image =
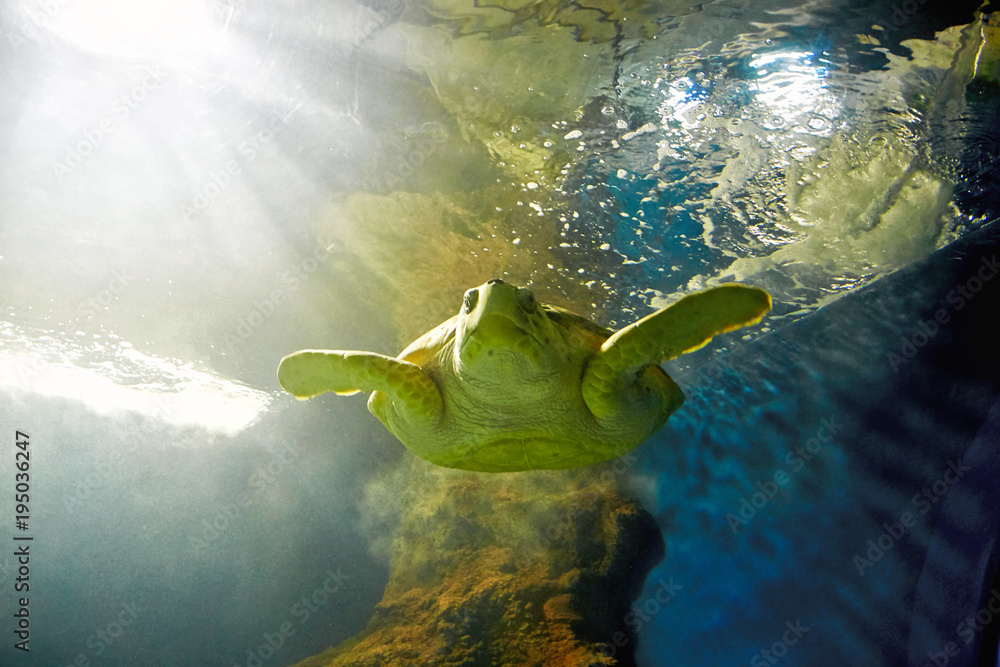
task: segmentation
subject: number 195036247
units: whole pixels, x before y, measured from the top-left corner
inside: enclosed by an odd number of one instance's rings
[[[18,471],[15,475],[15,497],[16,527],[21,530],[27,530],[29,517],[29,502],[30,478],[29,473],[30,465],[29,434],[16,430],[15,455],[15,466]]]

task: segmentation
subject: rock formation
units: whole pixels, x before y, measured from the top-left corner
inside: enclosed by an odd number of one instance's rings
[[[359,636],[300,663],[298,667],[421,665],[495,665],[584,666],[632,664],[636,638],[627,621],[631,603],[640,592],[644,578],[665,553],[661,534],[653,518],[622,490],[621,481],[631,459],[626,457],[606,466],[573,471],[542,471],[504,475],[477,474],[436,468],[411,456],[395,472],[369,487],[365,511],[376,533],[384,531],[384,522],[396,516],[398,523],[391,545],[390,578],[383,597],[367,627]]]

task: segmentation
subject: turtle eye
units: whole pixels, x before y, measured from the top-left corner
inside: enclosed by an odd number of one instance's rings
[[[523,288],[519,288],[517,292],[517,298],[519,306],[527,313],[532,313],[535,311],[537,304],[536,300],[533,294],[530,290]]]
[[[478,290],[469,290],[464,297],[464,312],[467,314],[472,312],[475,308],[478,301]]]

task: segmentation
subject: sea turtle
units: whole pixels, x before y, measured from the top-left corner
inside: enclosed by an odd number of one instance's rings
[[[278,367],[278,382],[287,392],[302,400],[330,391],[343,395],[372,391],[367,407],[410,451],[440,466],[488,472],[573,468],[615,458],[633,449],[659,429],[684,400],[684,394],[658,364],[705,345],[714,335],[759,322],[771,307],[771,297],[763,290],[732,283],[690,295],[614,333],[564,309],[538,303],[530,290],[495,279],[466,292],[459,313],[420,337],[394,358],[370,352],[303,350],[284,357]]]

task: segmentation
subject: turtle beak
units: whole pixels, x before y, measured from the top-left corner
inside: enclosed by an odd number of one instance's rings
[[[463,317],[457,332],[459,340],[460,355],[474,338],[485,348],[502,350],[511,347],[512,343],[526,336],[534,338],[533,329],[530,322],[525,293],[531,298],[531,307],[535,306],[530,291],[510,285],[499,279],[493,279],[467,293],[462,313]]]
[[[469,313],[468,326],[474,332],[484,321],[497,317],[505,318],[522,330],[526,330],[528,326],[526,314],[519,304],[518,297],[518,288],[508,284],[499,279],[493,279],[478,288],[473,310]]]

